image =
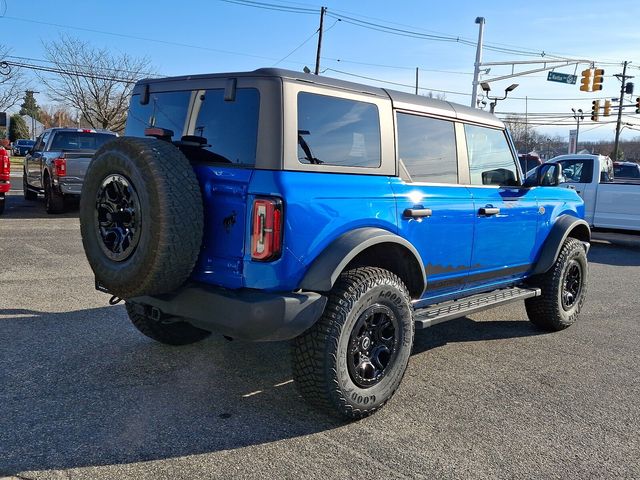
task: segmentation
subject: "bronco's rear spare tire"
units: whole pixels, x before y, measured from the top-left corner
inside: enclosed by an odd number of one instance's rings
[[[180,287],[188,278],[198,258],[203,234],[203,212],[201,192],[197,179],[188,160],[177,147],[168,142],[149,138],[122,137],[110,141],[97,151],[86,173],[80,201],[80,218],[82,238],[85,252],[96,279],[114,295],[124,298],[165,293]]]

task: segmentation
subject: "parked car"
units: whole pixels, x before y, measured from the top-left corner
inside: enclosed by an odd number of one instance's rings
[[[585,219],[593,228],[640,231],[640,183],[625,179],[616,180],[614,164],[609,157],[599,155],[579,154],[557,156],[549,161],[558,163],[562,166],[564,179],[562,185],[574,189],[585,200]]]
[[[35,140],[21,139],[17,139],[13,144],[12,151],[14,156],[25,156],[29,151],[35,144]]]
[[[633,162],[614,162],[613,165],[614,174],[614,178],[623,179],[640,179],[640,164]]]
[[[47,213],[62,213],[65,209],[65,200],[80,195],[86,170],[96,150],[104,144],[118,135],[114,132],[89,129],[53,128],[44,131],[37,139],[35,144],[30,153],[26,156],[24,163],[23,180],[24,199],[29,200],[36,200],[38,193],[44,193],[45,199],[45,206]]]
[[[10,164],[10,159],[8,151],[4,148],[0,146],[0,214],[4,213],[5,205],[5,195],[10,189],[10,175],[11,171]]]
[[[409,361],[415,330],[511,301],[524,300],[529,319],[540,328],[559,331],[575,322],[585,299],[590,230],[583,218],[584,204],[575,191],[559,188],[559,166],[543,165],[526,185],[503,122],[491,114],[452,103],[328,78],[278,69],[263,69],[250,72],[142,80],[134,88],[124,137],[108,142],[97,152],[87,171],[79,208],[83,246],[96,278],[96,288],[112,294],[111,304],[124,298],[129,319],[143,334],[164,344],[181,345],[196,342],[213,332],[248,341],[292,340],[293,377],[301,395],[312,403],[352,419],[369,415],[384,405],[397,390]]]

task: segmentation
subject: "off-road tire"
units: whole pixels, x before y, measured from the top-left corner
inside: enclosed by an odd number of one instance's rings
[[[406,370],[414,340],[414,328],[413,313],[407,288],[397,276],[386,270],[374,267],[363,267],[343,272],[332,289],[323,315],[315,325],[294,340],[292,348],[293,375],[298,392],[309,402],[315,406],[351,419],[364,418],[380,408],[392,397],[399,386]],[[397,353],[382,371],[379,383],[363,387],[355,383],[353,375],[349,369],[351,341],[354,329],[370,309],[379,307],[389,309],[398,321],[394,331]]]
[[[65,212],[65,200],[64,195],[55,188],[52,184],[50,177],[45,177],[45,183],[44,187],[45,193],[45,209],[48,214],[59,214]]]
[[[38,194],[34,191],[29,188],[26,178],[26,174],[27,173],[23,172],[23,195],[25,200],[30,201],[37,200],[38,196]]]
[[[132,304],[126,302],[126,308],[129,318],[136,329],[146,336],[163,344],[178,346],[191,344],[202,340],[212,334],[208,331],[200,329],[184,321],[175,321],[171,318],[169,322],[158,321],[136,311]]]
[[[144,295],[155,295],[173,291],[179,287],[188,279],[198,258],[203,234],[203,210],[201,193],[198,181],[189,162],[179,149],[169,142],[148,138],[120,137],[104,144],[96,153],[86,173],[80,201],[80,214],[81,232],[85,253],[98,281],[114,295],[127,299]],[[115,175],[125,179],[135,189],[140,211],[135,213],[139,221],[137,243],[131,242],[131,252],[126,258],[114,260],[105,253],[105,240],[98,227],[97,196],[104,183]]]
[[[549,271],[533,278],[529,283],[533,286],[541,288],[541,296],[529,298],[525,300],[526,311],[530,321],[541,329],[549,331],[557,331],[565,329],[574,323],[578,317],[586,297],[588,266],[584,245],[578,239],[568,238],[563,245],[556,261]],[[566,283],[572,270],[575,274],[576,268],[579,273],[579,282],[577,295],[571,295],[573,299],[570,306],[563,305],[563,294],[567,292]]]

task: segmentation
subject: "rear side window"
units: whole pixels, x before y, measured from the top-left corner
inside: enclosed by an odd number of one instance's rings
[[[55,133],[48,150],[53,151],[87,150],[96,150],[102,146],[106,142],[115,138],[114,135],[102,133],[84,132],[60,131]]]
[[[298,96],[298,160],[304,164],[329,165],[345,167],[359,167],[373,168],[381,166],[381,144],[378,107],[374,104],[329,96],[300,92]]]
[[[562,160],[558,162],[562,167],[562,173],[564,177],[564,182],[569,183],[591,183],[593,179],[593,165],[591,160],[585,159],[572,159],[570,160]]]
[[[454,123],[449,121],[401,113],[397,113],[398,145],[399,158],[403,162],[413,181],[440,183],[457,183],[458,179],[456,143]]]
[[[126,124],[125,135],[129,136],[144,137],[144,129],[151,127],[157,127],[167,129],[174,132],[173,140],[178,140],[181,138],[188,110],[191,91],[179,91],[177,92],[167,92],[153,93],[149,95],[149,102],[144,105],[140,105],[140,95],[136,95],[132,96]]]
[[[211,154],[207,160],[218,162],[246,165],[254,165],[256,161],[260,95],[257,89],[251,88],[237,89],[235,101],[224,101],[224,89],[206,90],[197,119],[194,134],[205,138],[207,145],[205,149]]]
[[[465,128],[471,181],[471,185],[517,185],[516,165],[504,131],[466,124]]]

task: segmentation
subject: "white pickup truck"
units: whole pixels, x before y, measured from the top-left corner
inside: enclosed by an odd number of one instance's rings
[[[593,228],[600,229],[631,230],[640,231],[640,182],[636,180],[614,178],[614,164],[610,158],[603,155],[573,154],[556,157],[548,161],[560,163],[563,168],[564,180],[561,185],[570,188],[574,188],[583,199],[585,203],[585,219]]]

